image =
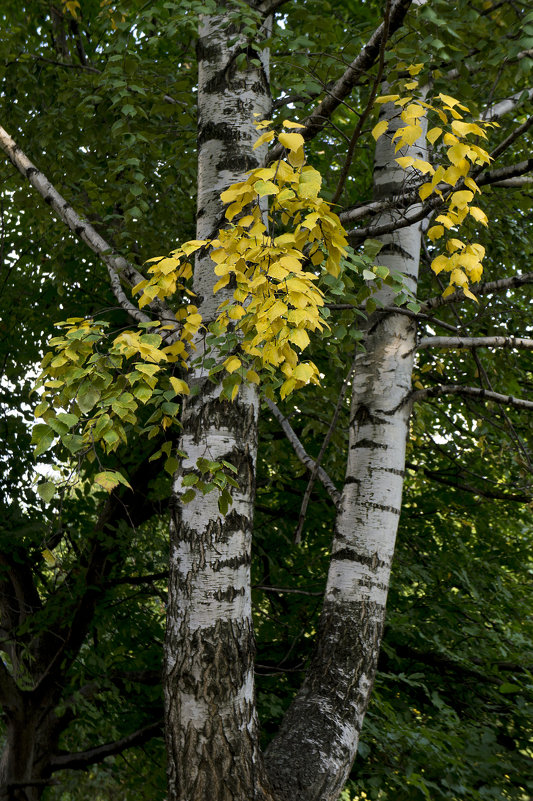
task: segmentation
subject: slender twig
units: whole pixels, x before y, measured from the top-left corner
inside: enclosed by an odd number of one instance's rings
[[[345,396],[354,374],[356,365],[356,357],[354,360],[348,373],[343,382],[331,421],[327,432],[309,478],[300,509],[298,524],[294,536],[294,543],[299,544],[300,542],[308,506],[320,465],[335,429]]]
[[[287,438],[292,446],[297,457],[310,471],[314,470],[316,463],[307,453],[297,435],[292,428],[289,422],[275,403],[266,397],[265,402],[267,406],[279,423]],[[316,475],[319,479],[336,505],[339,503],[341,496],[331,479],[323,468],[318,465]]]

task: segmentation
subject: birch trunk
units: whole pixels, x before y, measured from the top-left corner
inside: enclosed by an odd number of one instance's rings
[[[214,386],[199,367],[188,376],[192,391],[183,414],[182,450],[187,454],[183,467],[194,466],[198,457],[227,460],[238,468],[239,491],[233,493],[233,505],[225,517],[218,512],[216,491],[180,505],[181,479],[177,474],[173,489],[168,616],[165,661],[165,687],[169,801],[249,801],[270,797],[265,793],[254,699],[254,641],[252,625],[250,575],[252,519],[257,438],[258,396],[254,387],[243,385],[235,402],[220,401],[220,386]],[[253,123],[255,113],[266,118],[270,109],[267,51],[251,52],[251,45],[240,38],[225,13],[202,19],[198,47],[198,199],[197,238],[213,236],[224,218],[219,193],[261,162],[265,151],[251,149],[257,136]],[[205,324],[214,319],[218,305],[224,300],[223,292],[213,296],[215,277],[210,257],[200,257],[195,266],[194,289],[200,297],[200,310]],[[246,67],[239,69],[235,59],[244,51],[248,57]],[[261,67],[251,64],[249,58],[260,58]],[[228,46],[233,34],[238,42]]]
[[[345,483],[335,527],[331,560],[315,653],[302,688],[285,717],[279,734],[272,743],[266,757],[267,770],[277,795],[287,801],[334,801],[342,790],[357,750],[358,740],[373,684],[382,636],[391,565],[400,513],[410,406],[404,402],[410,392],[416,330],[413,319],[400,314],[375,312],[368,321],[364,350],[357,358],[352,394],[348,457]],[[406,274],[411,291],[416,292],[420,245],[420,223],[383,237],[378,262]],[[373,188],[377,200],[405,190],[406,172],[397,165],[389,134],[377,141]],[[408,153],[427,158],[423,136]],[[393,305],[392,291],[385,287],[378,294],[385,305]],[[389,118],[397,111],[388,104],[383,113]],[[391,121],[391,133],[403,124],[396,118]]]

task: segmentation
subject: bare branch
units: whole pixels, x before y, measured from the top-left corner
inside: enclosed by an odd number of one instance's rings
[[[533,283],[533,273],[527,273],[491,282],[487,282],[474,289],[477,296],[514,289],[524,285]],[[441,306],[464,300],[463,290],[459,290],[445,298],[439,295],[429,299],[421,305],[421,312],[426,313]]]
[[[497,336],[489,337],[454,337],[435,336],[423,338],[418,344],[416,349],[420,350],[429,348],[458,349],[469,349],[481,347],[520,349],[533,350],[533,339]]]
[[[502,153],[515,141],[533,125],[533,116],[528,117],[522,124],[517,127],[490,153],[491,159],[495,159]]]
[[[92,765],[100,762],[107,757],[118,754],[127,749],[144,743],[161,733],[162,723],[159,721],[148,725],[119,740],[76,753],[61,753],[52,759],[50,763],[50,769],[52,773],[65,769],[73,769],[84,770]]]
[[[413,403],[430,398],[448,394],[451,395],[463,395],[496,402],[522,409],[533,410],[533,401],[529,401],[525,399],[518,398],[510,395],[506,395],[475,387],[459,385],[440,385],[434,387],[418,390],[411,394],[410,399]]]
[[[498,500],[511,501],[521,503],[527,503],[531,501],[531,494],[525,494],[507,493],[496,490],[485,490],[465,482],[462,476],[457,476],[455,481],[443,475],[439,472],[406,461],[406,468],[418,472],[420,471],[423,475],[441,484],[475,495],[493,500]]]
[[[278,421],[287,438],[292,446],[298,459],[311,471],[315,470],[316,462],[307,453],[298,437],[292,428],[289,422],[275,403],[266,397],[265,402],[271,412]],[[318,466],[316,474],[319,479],[336,505],[340,502],[341,496],[330,477],[322,467]]]
[[[81,218],[60,194],[46,177],[27,157],[5,130],[0,125],[0,147],[8,157],[13,165],[30,183],[74,234],[89,246],[92,251],[104,262],[107,268],[113,293],[120,305],[131,317],[139,322],[147,322],[153,319],[141,311],[128,299],[121,285],[121,280],[132,288],[145,278],[130,262],[118,255],[89,222]],[[175,320],[175,317],[166,305],[157,300],[149,305],[160,319]]]
[[[369,39],[358,55],[332,87],[331,91],[315,108],[308,117],[304,128],[299,131],[305,140],[310,140],[323,129],[335,110],[350,93],[363,75],[372,67],[379,55],[381,44],[386,31],[386,25],[383,21]],[[391,9],[388,30],[389,36],[401,27],[412,0],[394,0]],[[268,154],[268,161],[274,161],[282,157],[284,150],[283,146],[278,144]]]
[[[318,455],[310,475],[307,487],[301,505],[298,523],[294,537],[295,544],[299,544],[300,542],[308,506],[311,496],[312,491],[320,465],[335,429],[342,406],[348,387],[352,380],[355,371],[356,363],[355,357],[352,364],[342,384],[332,418]]]
[[[315,596],[319,597],[323,595],[323,591],[317,592],[307,591],[295,588],[291,588],[275,587],[268,585],[257,584],[259,585],[253,585],[253,589],[261,590],[268,593],[282,594],[286,593],[291,594],[296,594],[308,596]]]

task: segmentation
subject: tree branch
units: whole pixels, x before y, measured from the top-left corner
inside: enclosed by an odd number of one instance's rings
[[[468,349],[482,347],[491,347],[533,350],[533,339],[497,336],[489,337],[455,337],[433,336],[421,339],[417,346],[418,351],[419,350],[435,347],[445,349],[464,348]]]
[[[520,286],[533,283],[533,272],[482,284],[474,290],[478,296],[520,287]],[[445,298],[438,296],[431,298],[422,304],[420,311],[426,313],[441,306],[463,300],[464,296],[462,290],[459,290]]]
[[[448,394],[453,395],[463,395],[496,402],[522,409],[533,410],[533,401],[531,401],[475,387],[459,385],[441,385],[416,391],[410,395],[410,401],[415,402],[430,398]]]
[[[5,130],[0,125],[0,146],[13,165],[30,183],[74,234],[86,244],[105,264],[108,270],[112,291],[121,307],[134,319],[140,322],[147,322],[153,319],[141,311],[128,299],[121,285],[121,278],[130,288],[144,280],[144,276],[126,259],[118,255],[89,222],[81,218],[60,194],[46,177],[27,157]],[[175,317],[165,304],[157,299],[148,305],[159,318],[175,321]]]
[[[292,428],[289,422],[275,403],[266,397],[265,402],[267,406],[279,423],[286,436],[293,448],[297,457],[310,471],[314,471],[316,467],[316,462],[307,453],[297,435]],[[341,496],[331,479],[323,468],[318,466],[316,474],[319,479],[336,505],[340,502]]]
[[[374,201],[352,208],[340,213],[339,218],[343,224],[351,223],[370,215],[374,216],[392,209],[403,209],[417,203],[420,209],[420,198],[418,192],[419,186],[402,194],[393,196],[379,201]],[[502,181],[521,176],[533,170],[533,159],[528,159],[517,163],[481,173],[476,179],[477,186],[498,185]],[[424,206],[425,212],[417,219],[422,219],[427,213],[440,205],[444,205],[440,198],[431,198]],[[365,229],[355,229],[348,234],[359,237],[376,230],[371,228]],[[442,191],[449,190],[448,184],[441,184],[437,188]],[[410,219],[405,225],[412,223]]]
[[[65,769],[85,770],[92,765],[100,762],[107,757],[118,754],[127,749],[144,743],[161,732],[163,723],[159,721],[148,725],[119,740],[76,753],[60,753],[50,761],[50,769],[52,773]]]
[[[386,25],[383,21],[369,39],[358,55],[332,87],[331,91],[315,108],[308,117],[304,128],[299,131],[306,141],[310,140],[323,129],[336,109],[350,93],[361,77],[372,67],[379,55],[381,44],[386,32]],[[391,36],[401,25],[413,0],[394,0],[391,9],[388,27],[388,35]],[[268,162],[275,161],[283,155],[284,149],[282,145],[278,144],[268,153]]]
[[[531,494],[516,494],[506,493],[495,490],[484,490],[474,486],[465,482],[462,476],[458,475],[456,482],[444,476],[440,473],[432,470],[426,467],[422,467],[413,463],[406,462],[405,468],[418,472],[439,483],[447,486],[492,500],[502,500],[523,503],[529,503],[531,500]]]

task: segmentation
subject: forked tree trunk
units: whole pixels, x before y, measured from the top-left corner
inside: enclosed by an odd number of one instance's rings
[[[405,449],[410,409],[406,400],[410,391],[416,331],[413,319],[403,315],[377,312],[369,318],[364,344],[366,350],[358,355],[353,383],[347,471],[332,547],[332,556],[315,652],[303,686],[282,722],[282,728],[267,752],[266,765],[276,794],[285,801],[334,801],[340,794],[356,753],[359,735],[373,684],[382,636],[389,579],[401,506],[405,459]],[[420,223],[384,237],[378,262],[406,274],[411,291],[416,292],[420,245]],[[406,182],[406,172],[397,165],[389,134],[377,142],[374,178],[375,198],[380,199],[399,192]],[[408,152],[427,158],[423,137]],[[391,290],[385,287],[378,292],[385,305],[392,304]],[[397,110],[388,103],[383,113],[390,118]],[[390,126],[392,131],[404,124],[395,118]]]
[[[178,473],[174,483],[174,510],[171,523],[170,574],[165,669],[166,728],[170,801],[250,801],[266,799],[254,698],[254,640],[252,624],[250,577],[252,523],[257,443],[258,391],[244,383],[234,403],[219,400],[220,387],[210,382],[199,367],[187,377],[193,390],[184,410],[181,447],[187,454],[183,467],[194,467],[198,457],[227,460],[238,468],[239,491],[234,490],[232,507],[225,517],[218,512],[217,493],[199,494],[189,504],[180,504],[181,479]],[[264,156],[264,149],[252,150],[257,134],[253,124],[255,113],[265,119],[270,110],[267,51],[250,52],[250,48],[229,24],[228,14],[203,18],[198,45],[199,78],[198,89],[198,212],[197,235],[200,240],[213,235],[223,221],[223,207],[218,195],[234,181],[242,180],[246,171],[259,165]],[[206,256],[197,259],[193,286],[200,297],[200,309],[205,324],[213,320],[225,293],[213,297],[214,263]],[[239,68],[238,54],[245,52],[248,61]],[[252,57],[261,59],[261,67],[249,62]],[[231,38],[238,40],[230,47]]]

